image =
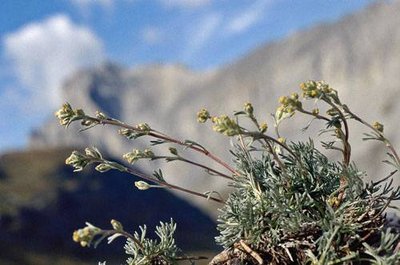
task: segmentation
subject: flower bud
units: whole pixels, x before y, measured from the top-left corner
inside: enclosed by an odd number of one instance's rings
[[[280,137],[276,140],[280,143],[283,144],[285,144],[286,140],[284,137]]]
[[[373,127],[377,130],[382,133],[384,129],[384,126],[380,123],[376,121],[376,122],[373,123]]]
[[[97,171],[102,173],[105,172],[106,172],[113,168],[113,166],[112,168],[109,164],[103,163],[100,164],[95,167],[95,171],[96,169]]]
[[[251,103],[249,102],[248,102],[244,104],[244,108],[245,112],[246,112],[250,115],[252,115],[254,110],[254,109]]]
[[[123,227],[121,223],[118,221],[114,219],[112,219],[111,222],[111,224],[114,230],[121,231],[123,231]]]
[[[197,121],[200,123],[205,123],[210,117],[211,119],[209,112],[205,109],[204,108],[200,110],[197,114]]]
[[[268,127],[267,123],[263,122],[265,123],[262,123],[259,127],[259,129],[261,133],[265,133],[267,131]]]
[[[141,123],[137,125],[137,128],[143,132],[144,133],[149,133],[151,129],[151,127],[146,123]]]
[[[141,181],[137,181],[136,180],[135,185],[139,190],[146,190],[150,188],[151,187],[147,182]]]

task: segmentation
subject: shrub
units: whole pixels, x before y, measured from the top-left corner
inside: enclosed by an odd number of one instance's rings
[[[212,260],[210,264],[231,264],[234,260],[240,264],[400,264],[399,235],[389,228],[385,228],[385,211],[393,200],[400,200],[400,188],[392,187],[393,177],[400,168],[400,159],[390,141],[385,137],[383,125],[378,122],[368,123],[354,113],[340,101],[337,91],[322,81],[309,81],[301,84],[302,97],[295,93],[289,96],[282,96],[279,100],[280,105],[272,116],[274,130],[268,129],[268,124],[259,122],[250,103],[246,103],[242,111],[235,112],[232,117],[225,115],[213,116],[205,109],[198,111],[198,122],[212,121],[214,131],[234,138],[233,153],[234,168],[198,143],[190,140],[178,140],[154,129],[147,124],[131,126],[98,112],[95,116],[88,115],[81,109],[74,110],[67,102],[56,114],[61,124],[67,127],[74,121],[80,121],[84,131],[100,124],[120,127],[119,133],[129,139],[151,137],[150,146],[169,144],[169,154],[155,154],[151,149],[135,150],[123,155],[127,165],[108,160],[94,147],[86,149],[84,153],[74,151],[65,162],[80,171],[89,164],[95,164],[98,171],[103,172],[113,169],[128,173],[142,179],[134,183],[139,190],[154,188],[168,188],[191,194],[222,205],[217,227],[220,233],[215,242],[225,249]],[[127,238],[125,250],[128,257],[127,264],[175,264],[180,260],[194,261],[204,257],[188,257],[182,254],[176,245],[173,236],[176,226],[172,219],[169,223],[160,223],[156,230],[159,240],[146,239],[146,226],[140,227],[140,232],[128,233],[118,221],[111,220],[112,229],[104,230],[88,223],[84,228],[74,232],[73,239],[83,246],[95,246],[107,237],[109,243],[119,236]],[[202,193],[167,182],[160,169],[151,176],[136,171],[131,165],[143,159],[185,162],[205,170],[210,174],[228,179],[233,190],[226,200],[217,191]],[[384,162],[395,168],[390,174],[377,181],[365,182],[366,173],[359,170],[351,160],[351,150],[349,121],[359,122],[368,128],[370,133],[365,134],[364,140],[375,140],[383,143],[388,149],[388,159]],[[324,149],[336,151],[341,154],[341,161],[330,161],[324,153],[318,150],[311,139],[304,142],[288,142],[279,131],[280,124],[297,113],[309,116],[311,121],[318,120],[326,123],[320,134],[329,134],[330,140],[320,142]],[[185,148],[210,158],[220,165],[220,170],[187,158],[181,154],[179,148]],[[307,109],[303,103],[308,100],[314,101],[314,106],[320,104],[322,108]],[[249,127],[242,127],[244,118],[250,121]]]

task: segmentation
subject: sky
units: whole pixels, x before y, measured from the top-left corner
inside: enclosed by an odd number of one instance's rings
[[[181,64],[198,71],[214,69],[233,61],[260,45],[283,38],[299,30],[309,28],[317,24],[332,22],[347,14],[352,13],[370,4],[373,0],[177,0],[0,0],[0,153],[8,150],[25,148],[30,133],[53,115],[58,106],[63,102],[60,90],[63,80],[83,67],[92,67],[108,61],[128,67],[135,67],[145,64]]]

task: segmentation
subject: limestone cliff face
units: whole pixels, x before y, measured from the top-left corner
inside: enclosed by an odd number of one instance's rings
[[[100,110],[133,125],[145,121],[153,127],[183,139],[189,138],[201,142],[229,162],[229,154],[224,150],[230,147],[228,140],[210,131],[206,126],[197,124],[195,115],[198,109],[206,107],[216,114],[225,113],[241,109],[245,101],[253,102],[258,114],[266,119],[275,111],[278,96],[297,90],[299,83],[309,79],[325,80],[338,90],[343,100],[357,113],[369,120],[379,120],[383,122],[388,135],[399,148],[400,138],[397,129],[400,111],[398,101],[400,94],[400,0],[375,4],[360,12],[343,18],[335,23],[322,25],[296,33],[282,40],[262,46],[241,59],[214,71],[205,73],[194,72],[181,66],[173,65],[148,66],[134,69],[126,69],[111,65],[105,65],[96,69],[83,70],[70,78],[64,85],[64,98],[74,106],[83,108],[89,112]],[[65,132],[54,119],[32,134],[31,147],[63,145],[94,145],[104,148],[114,156],[128,151],[134,146],[139,147],[143,146],[143,141],[129,143],[116,134],[115,128],[98,128],[77,134],[75,127]],[[222,189],[224,182],[211,177],[201,177],[205,174],[176,164],[164,171],[171,181],[193,186],[200,190]],[[360,168],[365,168],[371,177],[381,177],[390,169],[371,165],[370,160],[377,161],[384,159],[384,149],[372,143],[359,148],[360,141],[355,140],[353,146],[355,162],[359,162]],[[287,137],[299,139],[300,130],[295,130],[288,125],[284,131]],[[157,163],[141,163],[137,165],[150,172],[162,165]],[[357,127],[353,130],[353,138],[362,137],[363,128]],[[300,121],[292,126],[300,125]],[[201,201],[193,201],[202,205]]]

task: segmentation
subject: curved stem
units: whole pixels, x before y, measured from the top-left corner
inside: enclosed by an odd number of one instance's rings
[[[143,179],[157,184],[164,187],[181,191],[192,195],[201,197],[220,203],[224,204],[224,201],[220,199],[213,197],[208,196],[202,193],[190,190],[176,185],[170,184],[166,182],[158,180],[132,168],[124,166],[123,165],[123,169],[119,169],[120,171],[125,172]],[[91,162],[103,163],[106,162],[110,163],[112,161],[108,161],[104,159],[92,159]]]
[[[196,196],[202,197],[219,203],[224,204],[224,201],[220,199],[213,197],[208,196],[202,193],[194,191],[175,185],[171,184],[161,181],[158,180],[148,176],[140,172],[128,167],[125,167],[126,172],[130,174],[152,182],[165,187],[177,190]]]
[[[308,111],[301,108],[302,109],[297,109],[297,111],[298,111],[305,114],[316,117],[316,118],[327,121],[328,121],[329,123],[330,119],[326,117],[319,114],[313,114],[313,113]]]

